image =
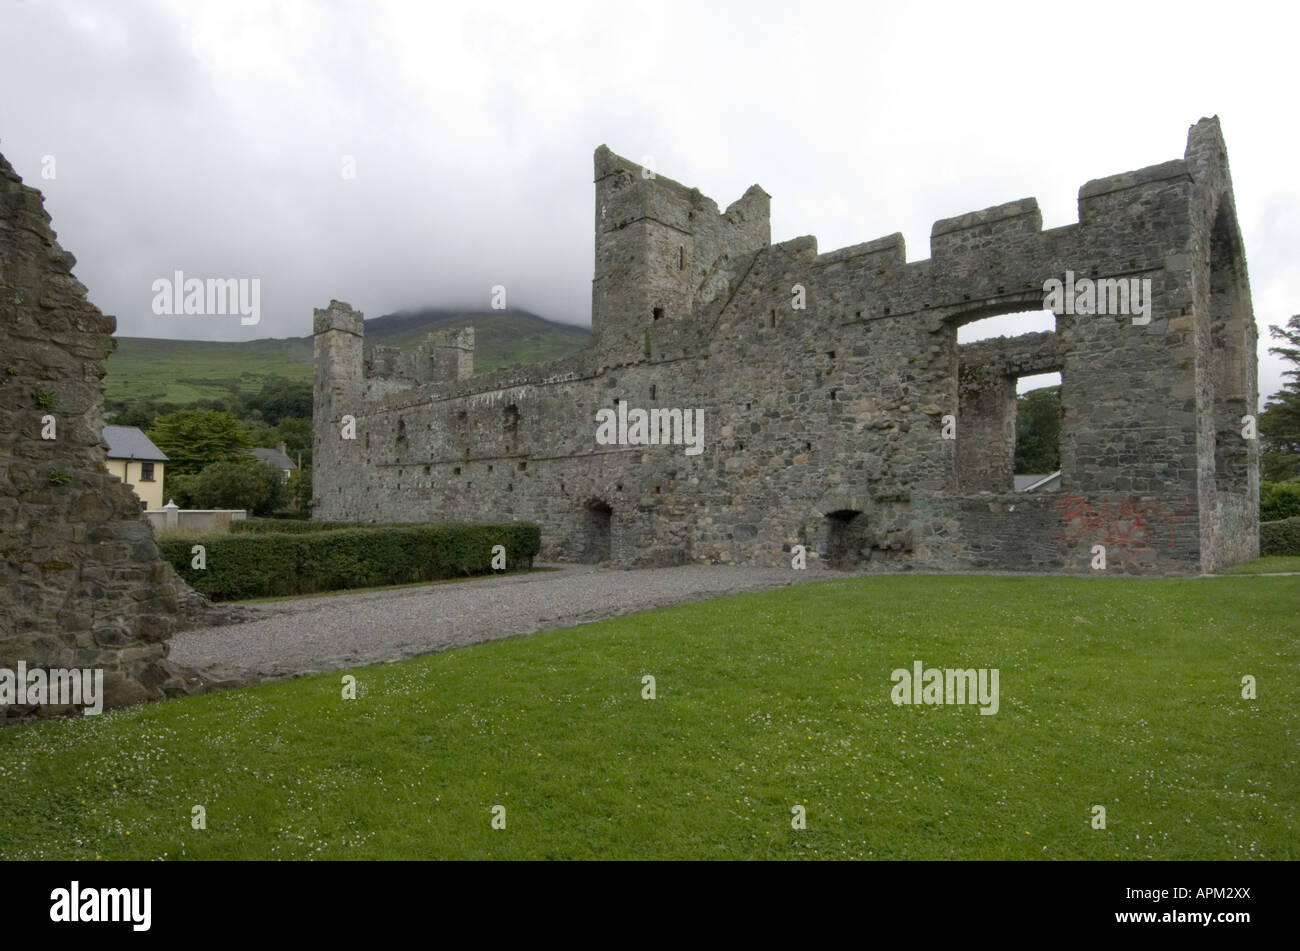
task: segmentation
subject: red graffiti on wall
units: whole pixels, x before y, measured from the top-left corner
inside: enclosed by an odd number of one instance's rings
[[[1066,527],[1066,531],[1054,533],[1056,537],[1073,542],[1082,542],[1088,545],[1101,544],[1106,546],[1108,555],[1112,554],[1124,561],[1130,561],[1140,553],[1154,553],[1163,539],[1167,547],[1174,547],[1178,522],[1192,513],[1190,500],[1184,499],[1166,503],[1160,500],[1128,501],[1103,501],[1097,508],[1079,496],[1064,496],[1058,502],[1058,512]]]

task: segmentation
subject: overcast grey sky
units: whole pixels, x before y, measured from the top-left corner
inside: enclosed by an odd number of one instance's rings
[[[76,272],[101,310],[117,315],[120,335],[232,340],[310,334],[312,308],[343,298],[372,316],[419,305],[487,305],[492,285],[505,285],[509,303],[560,321],[589,325],[593,237],[592,151],[602,143],[728,205],[756,181],[772,195],[773,241],[813,233],[823,252],[902,230],[911,260],[926,258],[932,221],[1027,196],[1037,196],[1047,228],[1077,221],[1077,190],[1085,181],[1183,156],[1188,127],[1203,116],[1219,114],[1227,142],[1261,338],[1261,397],[1280,387],[1282,364],[1267,354],[1267,328],[1300,311],[1300,201],[1293,6],[1279,3],[891,4],[864,3],[361,3],[0,0],[0,151],[45,198],[62,244],[79,258]],[[180,270],[194,277],[259,277],[262,322],[154,315],[152,281]],[[356,179],[341,175],[344,155],[355,156]],[[42,179],[44,157],[53,156],[55,177]]]

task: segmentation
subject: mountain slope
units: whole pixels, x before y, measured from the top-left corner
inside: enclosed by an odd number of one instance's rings
[[[259,391],[265,379],[277,376],[306,383],[313,377],[313,342],[311,336],[232,343],[117,337],[118,348],[107,361],[106,400],[150,400],[178,404]],[[365,322],[366,344],[412,348],[434,330],[476,327],[475,371],[479,373],[517,363],[540,362],[568,355],[584,346],[591,335],[587,329],[556,323],[524,310],[469,312],[439,307],[382,316]]]

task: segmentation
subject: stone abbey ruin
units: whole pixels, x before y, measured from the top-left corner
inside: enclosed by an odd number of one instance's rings
[[[114,347],[115,321],[86,300],[86,289],[72,274],[75,258],[59,247],[39,191],[24,185],[12,166],[0,155],[0,552],[0,668],[102,668],[104,706],[112,707],[189,691],[188,675],[167,663],[168,640],[182,611],[195,607],[195,596],[162,557],[135,494],[106,468],[106,447],[102,441],[104,361]],[[73,711],[69,708],[21,703],[7,697],[0,709],[0,718]]]
[[[809,565],[1088,572],[1103,545],[1107,570],[1165,575],[1217,570],[1258,553],[1258,449],[1243,420],[1257,408],[1256,332],[1225,147],[1216,118],[1192,127],[1183,159],[1089,182],[1078,192],[1079,223],[1044,231],[1036,200],[1025,199],[934,223],[929,258],[907,263],[901,233],[820,255],[811,236],[771,245],[768,195],[755,185],[724,211],[698,191],[659,177],[601,147],[595,154],[595,256],[591,343],[571,358],[475,375],[472,331],[435,334],[414,353],[364,346],[363,316],[338,300],[314,314],[316,372],[313,518],[388,522],[529,519],[541,525],[544,556],[625,566],[720,562],[790,565],[802,545]],[[1048,372],[1061,373],[1060,489],[1052,493],[1013,492],[1016,378]],[[1046,281],[1094,282],[1097,306],[1057,308],[1056,330],[959,344],[957,327],[986,317],[1044,309]],[[1151,292],[1141,319],[1124,307],[1128,287]],[[687,445],[691,420],[703,420],[696,452]]]
[[[1256,408],[1256,332],[1224,145],[1216,119],[1192,128],[1184,158],[1083,185],[1077,224],[1044,231],[1035,200],[1028,199],[937,222],[928,259],[907,263],[900,234],[820,255],[812,237],[770,244],[767,195],[756,185],[723,212],[699,192],[650,173],[602,148],[597,150],[592,343],[563,361],[473,374],[473,330],[435,334],[415,353],[364,347],[362,315],[338,301],[315,313],[315,518],[366,521],[534,520],[541,525],[545,557],[629,566],[721,561],[789,566],[801,545],[809,565],[1087,572],[1104,545],[1108,571],[1177,574],[1221,569],[1258,553],[1258,450],[1242,422]],[[195,689],[196,677],[166,661],[169,636],[182,618],[215,617],[164,561],[131,491],[106,470],[102,436],[103,378],[116,322],[89,303],[40,198],[0,156],[0,667],[102,668],[106,708]],[[1062,374],[1060,492],[1040,494],[1012,491],[1016,378],[1050,370]],[[1141,317],[1066,307],[1051,331],[958,345],[957,327],[985,317],[1043,309],[1046,283],[1069,275],[1096,282],[1138,282],[1151,290]],[[34,712],[10,702],[5,717]]]

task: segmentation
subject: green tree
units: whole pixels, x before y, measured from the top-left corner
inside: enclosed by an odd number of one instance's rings
[[[105,422],[111,425],[132,426],[148,432],[161,411],[157,402],[150,400],[136,400],[132,401],[106,401],[105,412]]]
[[[1048,474],[1060,469],[1059,443],[1061,410],[1060,403],[1060,385],[1033,390],[1017,397],[1017,428],[1014,471],[1018,474]]]
[[[1284,481],[1300,479],[1300,315],[1295,315],[1283,326],[1269,326],[1270,335],[1285,344],[1269,348],[1269,352],[1282,358],[1293,366],[1282,374],[1286,379],[1281,390],[1271,396],[1259,418],[1259,426],[1262,478],[1267,481]]]
[[[173,473],[169,468],[164,468],[164,503],[173,502],[180,508],[185,509],[196,508],[192,493],[194,481],[198,475]]]
[[[244,420],[242,424],[249,447],[263,447],[274,448],[281,437],[275,428],[260,420]]]
[[[283,417],[276,426],[268,425],[265,421],[258,419],[245,419],[241,422],[250,447],[275,448],[279,442],[284,441],[286,454],[296,462],[298,453],[303,453],[303,465],[310,465],[313,435],[311,420],[293,417]]]
[[[166,472],[184,475],[197,473],[211,463],[235,458],[248,446],[247,438],[237,419],[231,413],[191,409],[171,413],[158,417],[149,433],[150,438],[168,457]]]
[[[270,377],[263,381],[262,389],[259,393],[242,396],[242,400],[248,415],[256,412],[270,425],[274,426],[286,417],[311,418],[313,411],[313,384],[309,382],[296,382],[280,377]]]
[[[1266,482],[1261,482],[1260,495],[1260,521],[1269,521],[1300,517],[1300,482]]]
[[[282,485],[280,474],[251,455],[215,462],[206,466],[193,480],[191,494],[195,508],[248,509],[256,516],[269,516],[281,505]]]
[[[312,471],[310,465],[304,465],[292,478],[287,486],[295,511],[305,517],[310,515],[310,505],[312,494],[312,487],[311,483]]]

